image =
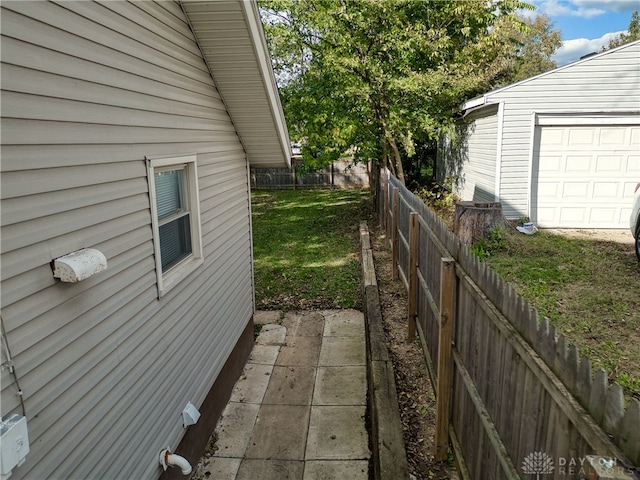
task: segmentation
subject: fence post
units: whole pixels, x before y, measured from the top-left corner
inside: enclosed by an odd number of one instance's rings
[[[384,182],[383,173],[381,168],[378,173],[378,186],[377,184],[378,191],[377,195],[378,195],[376,208],[377,210],[381,228],[384,228],[385,223],[384,218],[383,212],[384,208],[383,209],[384,199]]]
[[[393,214],[393,194],[394,193],[389,193],[390,188],[392,192],[393,192],[394,188],[393,186],[389,187],[388,183],[387,194],[386,212],[387,216],[386,229],[386,244],[387,248],[392,248],[392,241],[391,237],[393,229],[393,221],[394,223]]]
[[[441,263],[440,308],[438,352],[436,408],[436,438],[435,453],[436,461],[443,461],[447,459],[449,443],[449,430],[452,377],[452,342],[453,334],[455,289],[456,285],[455,262],[452,257],[443,257]]]
[[[417,286],[418,250],[419,228],[419,220],[417,212],[410,212],[409,235],[409,270],[408,274],[409,278],[408,307],[408,341],[412,341],[415,339],[417,310],[418,299],[417,294],[418,289]]]
[[[398,216],[399,206],[399,189],[395,187],[393,194],[393,201],[392,205],[393,215],[392,231],[391,235],[392,247],[392,279],[398,279],[398,270],[399,248],[399,220]]]
[[[389,185],[388,172],[384,172],[386,173],[385,178],[383,185],[384,190],[383,193],[383,210],[384,210],[382,218],[383,218],[383,226],[386,232],[388,230],[389,212],[389,207],[388,209],[389,201],[389,193],[388,195]],[[388,234],[387,237],[386,243],[388,240]]]

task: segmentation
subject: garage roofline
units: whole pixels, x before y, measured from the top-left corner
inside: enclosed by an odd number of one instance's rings
[[[520,81],[491,91],[479,97],[476,97],[465,102],[461,108],[462,111],[466,112],[469,110],[484,106],[490,104],[489,97],[493,95],[546,76],[583,63],[592,61],[599,58],[630,47],[637,44],[640,44],[640,40],[637,40],[613,49],[590,56],[543,73]]]

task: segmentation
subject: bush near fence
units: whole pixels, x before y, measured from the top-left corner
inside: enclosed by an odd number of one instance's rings
[[[451,443],[462,478],[469,479],[531,478],[533,474],[555,479],[578,478],[640,478],[640,403],[636,398],[625,408],[622,388],[616,384],[608,384],[606,372],[599,370],[593,378],[590,359],[579,356],[578,350],[542,318],[504,281],[471,253],[424,203],[387,171],[380,174],[378,202],[380,219],[393,252],[394,274],[401,279],[409,295],[408,336],[418,334],[437,397],[436,458],[444,460]]]
[[[313,173],[303,174],[297,173],[295,159],[291,169],[283,168],[274,168],[270,169],[260,168],[251,168],[251,189],[295,189],[360,186],[364,187],[369,185],[369,172],[370,164],[353,164],[351,159],[341,159],[326,167]]]

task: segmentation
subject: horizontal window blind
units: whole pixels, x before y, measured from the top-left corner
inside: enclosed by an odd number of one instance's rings
[[[155,173],[155,185],[157,209],[158,219],[161,220],[167,217],[185,210],[184,193],[185,178],[184,169],[161,171]]]
[[[191,254],[190,215],[185,215],[163,225],[159,227],[162,272],[166,271]]]

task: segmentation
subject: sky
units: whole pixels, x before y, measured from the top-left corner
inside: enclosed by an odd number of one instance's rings
[[[608,44],[609,39],[627,30],[633,11],[640,10],[640,0],[528,0],[528,3],[534,4],[537,8],[535,12],[527,13],[531,15],[545,13],[552,19],[555,28],[561,30],[563,41],[563,45],[552,58],[561,66],[580,59],[583,55],[599,51],[601,47]]]

